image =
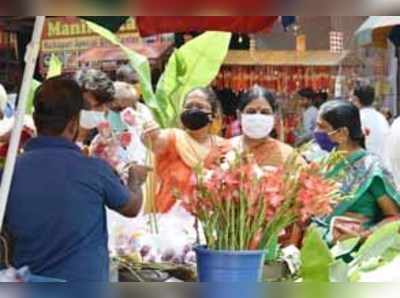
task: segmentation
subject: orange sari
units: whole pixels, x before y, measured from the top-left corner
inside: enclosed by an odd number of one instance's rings
[[[161,213],[166,213],[175,205],[177,198],[191,194],[195,185],[194,169],[199,166],[208,168],[228,151],[229,145],[227,141],[214,135],[211,149],[199,144],[194,140],[185,132],[178,129],[171,130],[169,141],[164,152],[155,156],[156,191],[155,192],[155,211]],[[220,149],[221,153],[216,154],[216,148]]]
[[[294,152],[294,149],[290,146],[270,137],[267,141],[254,148],[251,149],[249,153],[253,155],[258,165],[261,167],[269,166],[274,167],[278,167],[283,165]],[[243,136],[239,136],[231,140],[232,148],[239,153],[244,153],[246,149],[244,143]],[[303,163],[304,161],[299,155],[299,160]]]

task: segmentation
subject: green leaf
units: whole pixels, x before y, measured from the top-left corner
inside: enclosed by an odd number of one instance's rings
[[[348,254],[354,251],[354,250],[357,246],[359,243],[361,238],[359,237],[355,238],[353,238],[338,242],[331,250],[331,252],[334,258],[338,258]]]
[[[349,272],[349,265],[342,260],[340,259],[341,260],[337,260],[333,263],[332,264],[330,268],[330,282],[348,282],[349,280],[348,276]]]
[[[217,75],[224,61],[228,51],[231,37],[231,33],[221,32],[207,32],[192,40],[173,53],[166,67],[166,69],[157,86],[156,94],[161,106],[165,112],[169,123],[176,124],[176,120],[181,111],[184,97],[189,91],[196,87],[206,87],[212,82]]]
[[[33,78],[32,83],[28,96],[26,107],[26,114],[32,115],[31,114],[33,113],[34,107],[33,103],[34,97],[36,90],[41,84],[42,83],[38,81],[34,79]]]
[[[265,261],[268,262],[273,262],[278,260],[279,256],[279,246],[278,235],[273,235],[270,240],[266,247],[266,254]]]
[[[90,21],[86,21],[87,26],[94,32],[98,34],[113,44],[119,47],[123,50],[127,57],[131,65],[135,70],[137,72],[144,101],[152,110],[156,118],[161,126],[165,126],[164,122],[164,118],[162,114],[162,110],[159,105],[154,92],[152,85],[150,63],[146,57],[128,48],[121,43],[117,35],[110,31]]]
[[[398,237],[395,236],[399,234],[400,222],[393,222],[385,225],[381,227],[371,235],[357,253],[356,252],[355,258],[352,262],[352,266],[365,262],[372,258],[378,257],[382,255],[397,243],[398,243]]]
[[[47,79],[57,76],[61,75],[62,73],[62,66],[63,66],[62,62],[56,55],[52,54],[50,59],[48,71],[47,75]]]
[[[330,282],[330,269],[334,259],[328,247],[322,238],[320,234],[316,228],[310,228],[307,232],[306,236],[304,240],[303,247],[301,251],[301,259],[302,263],[301,268],[301,275],[304,281],[309,281]]]

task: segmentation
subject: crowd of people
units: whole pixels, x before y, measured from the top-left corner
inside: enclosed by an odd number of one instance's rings
[[[276,124],[277,102],[273,93],[259,86],[252,87],[240,99],[238,114],[242,135],[229,139],[224,139],[213,132],[214,120],[219,118],[219,103],[212,89],[200,87],[192,90],[186,95],[180,117],[181,128],[161,129],[147,106],[140,101],[140,88],[136,87],[136,76],[126,68],[120,72],[115,83],[102,71],[90,69],[81,71],[73,79],[61,76],[46,80],[35,93],[33,118],[35,133],[27,142],[17,160],[6,213],[5,227],[12,240],[12,265],[18,268],[28,264],[33,273],[69,281],[107,281],[109,272],[108,237],[107,220],[121,216],[129,218],[138,216],[143,210],[143,186],[150,172],[157,178],[154,193],[154,212],[168,213],[179,201],[176,194],[190,194],[194,186],[193,179],[197,166],[211,169],[221,164],[231,153],[252,154],[261,168],[279,167],[292,155],[295,149],[271,136]],[[379,224],[398,219],[400,212],[400,195],[397,190],[400,182],[400,156],[396,151],[400,138],[400,120],[396,120],[391,127],[385,117],[373,107],[375,96],[373,87],[363,86],[354,91],[354,97],[348,100],[327,100],[323,93],[318,107],[313,103],[314,93],[310,88],[300,92],[304,109],[303,130],[298,136],[299,145],[310,141],[326,154],[335,150],[342,152],[345,158],[335,166],[329,174],[340,182],[342,194],[352,196],[335,207],[332,216],[314,221],[327,229],[327,242],[353,236],[367,237]],[[301,246],[301,228],[294,227],[288,243]],[[300,163],[310,162],[310,157],[299,154],[298,159]],[[5,119],[5,105],[1,104],[0,119]],[[5,131],[1,140],[6,144],[9,131]],[[146,163],[149,155],[153,155],[153,164]],[[128,131],[129,140],[123,139]]]

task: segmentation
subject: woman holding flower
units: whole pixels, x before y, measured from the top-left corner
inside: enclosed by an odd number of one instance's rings
[[[196,88],[188,93],[185,100],[181,117],[183,129],[160,129],[158,125],[154,122],[149,122],[145,123],[145,127],[144,138],[146,143],[153,152],[155,156],[155,172],[157,179],[157,183],[155,197],[155,211],[163,213],[167,212],[173,207],[176,202],[177,197],[183,197],[191,194],[195,184],[195,170],[200,167],[210,168],[215,164],[219,162],[220,158],[229,150],[229,143],[225,140],[217,136],[210,133],[211,126],[219,111],[218,106],[218,102],[215,94],[211,89],[205,88]]]
[[[400,196],[396,189],[392,176],[378,157],[365,151],[364,138],[358,109],[351,103],[343,101],[332,101],[323,105],[320,110],[315,135],[315,139],[322,149],[328,151],[338,150],[344,154],[345,158],[332,168],[327,177],[337,179],[341,186],[341,192],[349,197],[337,206],[329,219],[324,223],[334,227],[329,240],[335,240],[355,236],[367,236],[372,228],[377,225],[390,220],[397,219],[400,213]]]

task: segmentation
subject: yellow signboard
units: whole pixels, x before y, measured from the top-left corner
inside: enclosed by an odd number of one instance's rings
[[[73,71],[79,68],[79,65],[76,65],[77,58],[86,51],[92,48],[109,47],[113,45],[89,29],[85,21],[75,17],[57,17],[55,18],[48,18],[45,24],[41,46],[41,55],[40,60],[41,72],[45,73],[51,54],[57,55],[64,65],[64,71]],[[134,18],[129,18],[127,22],[121,27],[117,34],[123,44],[133,44],[142,42]]]

